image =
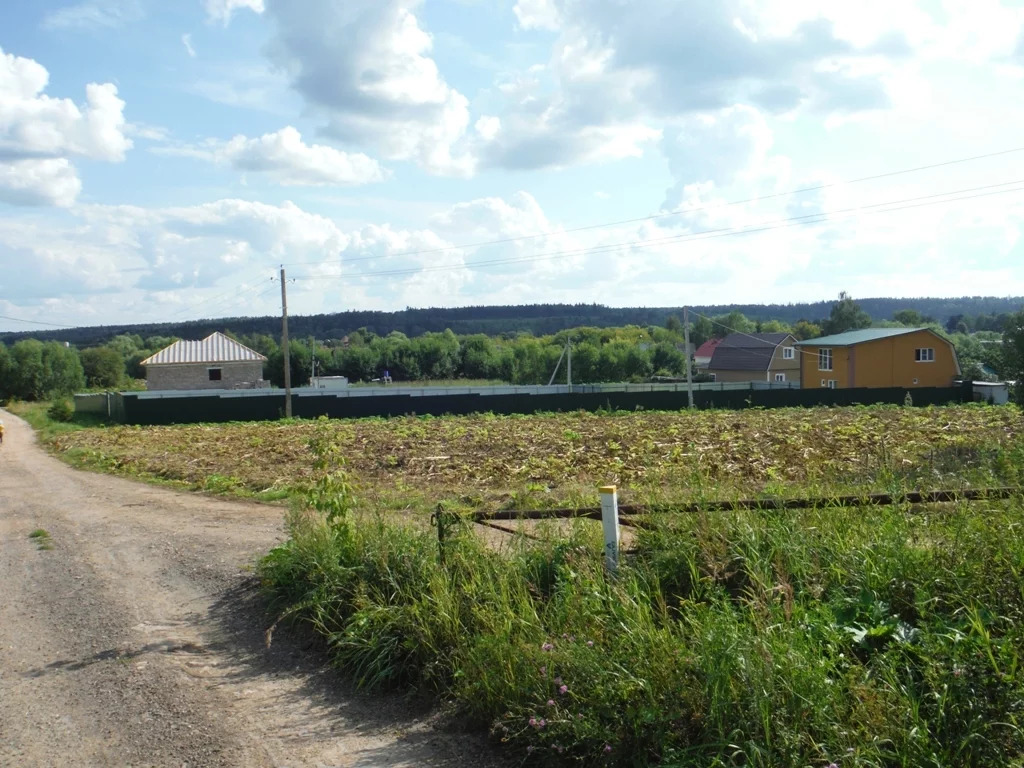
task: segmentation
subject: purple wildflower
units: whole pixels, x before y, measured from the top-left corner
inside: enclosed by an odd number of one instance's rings
[[[568,687],[565,685],[561,685],[558,690],[560,695],[565,695],[568,691]]]
[[[532,727],[537,727],[537,719],[532,717],[528,720],[528,724]]]
[[[609,744],[605,744],[603,749],[604,753],[608,754],[612,752],[612,748]]]
[[[588,640],[586,644],[587,644],[588,647],[592,647],[594,646],[594,642],[592,640]]]
[[[546,720],[542,717],[538,722],[538,728],[544,728],[546,725]]]
[[[550,699],[547,702],[547,706],[551,707],[555,705],[555,704],[554,700]]]
[[[554,677],[554,681],[555,685],[561,685],[562,683],[562,679],[560,676],[555,678]]]
[[[576,717],[578,721],[579,720],[583,718],[583,714],[581,713],[577,713]]]
[[[542,651],[549,652],[553,649],[554,646],[550,643],[545,642],[542,646]]]
[[[575,642],[576,641],[576,637],[574,635],[570,635],[569,637],[569,641],[571,642]]]
[[[526,749],[528,753],[532,753],[535,749],[535,746],[533,745],[529,745]]]

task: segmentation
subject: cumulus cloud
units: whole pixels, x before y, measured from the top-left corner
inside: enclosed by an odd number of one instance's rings
[[[64,158],[34,160],[15,160],[8,162],[0,162],[0,201],[16,205],[50,205],[67,207],[73,204],[81,190],[81,182],[71,164]]]
[[[86,104],[81,108],[69,99],[54,98],[44,94],[49,78],[47,70],[35,60],[7,54],[0,50],[0,184],[5,188],[4,199],[13,203],[67,205],[73,202],[81,186],[69,158],[82,157],[113,162],[122,161],[133,142],[126,136],[126,123],[123,113],[125,103],[118,97],[115,85],[91,83],[86,86]]]
[[[289,125],[278,131],[253,138],[239,135],[226,142],[209,140],[199,145],[167,146],[154,149],[157,153],[194,157],[230,167],[241,172],[264,173],[284,186],[354,185],[383,181],[388,175],[377,161],[361,153],[347,153],[326,145],[304,143],[298,130]]]
[[[639,156],[648,145],[694,114],[713,114],[741,103],[771,114],[804,108],[823,114],[886,108],[890,101],[880,75],[856,64],[863,59],[906,52],[905,39],[892,30],[881,31],[859,44],[838,35],[832,22],[810,7],[792,13],[788,27],[780,30],[764,19],[772,15],[742,0],[719,0],[683,4],[649,0],[623,3],[618,0],[519,0],[514,9],[521,28],[558,30],[547,73],[533,71],[510,77],[496,89],[507,100],[500,114],[502,131],[482,136],[477,149],[483,165],[506,168],[545,168]]]
[[[264,0],[204,0],[204,5],[209,22],[218,22],[227,26],[236,10],[247,9],[261,15],[265,11]]]
[[[432,173],[465,175],[473,171],[471,158],[454,148],[469,126],[468,99],[445,81],[431,55],[432,41],[414,13],[418,0],[350,0],[342,5],[328,0],[313,0],[300,4],[278,0],[269,0],[266,11],[275,24],[275,34],[269,46],[272,59],[287,72],[293,87],[325,124],[324,130],[337,139],[359,146],[373,147],[388,160],[413,160]]]

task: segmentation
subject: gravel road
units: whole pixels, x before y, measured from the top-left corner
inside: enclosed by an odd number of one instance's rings
[[[502,764],[483,741],[439,727],[437,719],[395,697],[357,693],[331,671],[302,635],[278,630],[272,648],[264,647],[263,632],[269,622],[256,595],[250,564],[283,536],[281,509],[171,491],[119,478],[72,470],[37,447],[32,429],[16,417],[0,411],[7,430],[0,452],[0,766],[347,766],[485,766]],[[29,533],[43,528],[50,537],[36,540]]]

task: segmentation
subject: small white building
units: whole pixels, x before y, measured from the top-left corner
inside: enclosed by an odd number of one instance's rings
[[[201,340],[197,341],[180,340],[163,349],[141,362],[146,370],[147,389],[153,391],[172,390],[239,389],[263,388],[269,385],[261,376],[266,357],[218,331]]]
[[[318,376],[310,379],[310,387],[318,389],[329,390],[338,390],[347,388],[349,385],[349,380],[344,376]]]
[[[1010,382],[995,382],[973,381],[972,384],[974,402],[985,402],[996,405],[1003,405],[1009,403],[1010,386]]]

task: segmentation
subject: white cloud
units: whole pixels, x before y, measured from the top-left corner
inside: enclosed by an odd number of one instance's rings
[[[139,0],[86,0],[88,1],[66,6],[47,13],[42,22],[43,27],[49,29],[85,29],[116,28],[142,18],[143,14]]]
[[[372,146],[388,160],[411,160],[433,173],[465,175],[472,171],[472,160],[455,147],[469,126],[468,99],[446,83],[431,55],[432,39],[421,27],[414,11],[418,0],[350,0],[342,5],[326,0],[313,0],[300,4],[278,0],[269,0],[268,13],[275,23],[276,33],[269,47],[273,60],[287,72],[293,87],[316,115],[326,120],[325,130],[337,139],[360,146]]]
[[[227,141],[208,140],[198,145],[166,146],[154,149],[155,153],[192,157],[227,166],[241,172],[265,173],[284,186],[354,185],[383,181],[388,173],[373,159],[361,153],[347,153],[325,145],[304,143],[298,130],[289,125],[278,131],[254,138],[238,135]]]
[[[553,0],[517,0],[513,10],[520,27],[525,30],[535,29],[548,30],[558,30],[560,22],[560,17],[556,6]]]
[[[133,143],[126,135],[126,124],[123,113],[124,103],[118,96],[115,85],[90,83],[86,87],[86,103],[82,109],[69,99],[53,98],[43,93],[49,80],[47,69],[34,60],[4,53],[0,51],[0,183],[8,190],[4,199],[16,203],[69,205],[81,189],[74,169],[68,159],[75,156],[114,162],[122,161]]]
[[[234,137],[223,149],[224,156],[237,170],[269,173],[286,185],[362,184],[384,180],[386,174],[377,162],[364,154],[343,152],[325,145],[303,143],[300,133],[289,125],[282,130],[256,138]]]
[[[23,159],[0,163],[0,201],[17,205],[51,205],[67,207],[73,204],[81,189],[81,183],[72,165],[64,157],[50,159]]]
[[[194,58],[196,57],[196,52],[192,44],[191,39],[191,34],[186,33],[181,36],[181,41],[184,46],[189,57]]]
[[[265,9],[264,0],[204,0],[204,6],[209,22],[219,22],[226,26],[230,23],[231,18],[236,10],[247,9],[261,15]]]

